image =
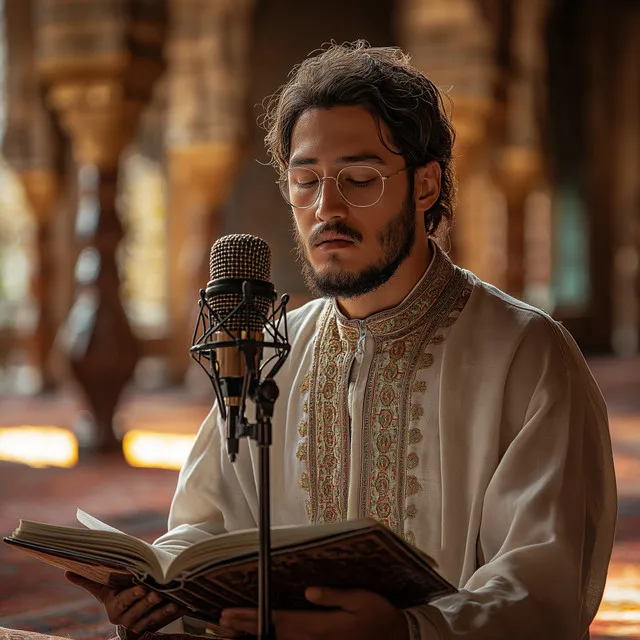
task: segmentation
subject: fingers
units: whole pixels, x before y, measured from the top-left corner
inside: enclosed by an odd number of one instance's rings
[[[154,631],[161,628],[174,620],[186,614],[186,609],[164,600],[159,594],[149,591],[140,585],[121,590],[113,589],[87,579],[71,572],[66,572],[65,576],[69,582],[86,589],[104,605],[109,619],[111,623],[122,626],[137,634],[147,631]]]
[[[163,600],[160,595],[154,592],[147,592],[141,588],[135,588],[133,595],[133,601],[128,598],[115,599],[114,606],[116,609],[120,609],[119,613],[120,615],[118,624],[120,624],[131,630],[138,632],[139,622],[144,617]]]
[[[137,634],[147,631],[154,631],[185,614],[186,610],[165,600],[157,593],[148,591],[142,587],[138,586],[119,592],[105,604],[110,621],[115,624],[121,625]]]
[[[155,631],[165,626],[171,622],[181,617],[187,613],[186,609],[175,604],[164,601],[157,605],[152,609],[147,611],[146,615],[138,619],[131,628],[134,632],[140,634],[146,631]]]
[[[223,610],[220,620],[221,626],[232,629],[235,631],[258,635],[258,612],[254,609],[248,609],[234,608]]]
[[[356,612],[364,607],[370,598],[377,596],[369,592],[361,590],[347,590],[313,587],[308,587],[305,592],[306,599],[313,603],[323,606],[330,607],[337,607],[349,612]]]

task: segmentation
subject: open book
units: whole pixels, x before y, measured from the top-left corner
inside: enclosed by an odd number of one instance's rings
[[[103,584],[122,588],[139,583],[190,609],[195,617],[216,623],[223,608],[235,606],[258,606],[258,533],[256,529],[230,532],[197,542],[175,555],[159,546],[154,546],[103,523],[79,509],[76,517],[86,528],[67,527],[21,520],[18,528],[4,541],[46,562]],[[382,525],[372,520],[353,520],[342,522],[317,525],[272,527],[271,535],[272,557],[272,605],[274,609],[311,609],[316,607],[303,597],[306,586],[374,590],[402,609],[455,591],[454,587],[438,574],[427,556]]]

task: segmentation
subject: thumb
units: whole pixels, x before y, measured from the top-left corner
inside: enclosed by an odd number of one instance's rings
[[[354,612],[360,610],[366,601],[367,592],[360,590],[350,590],[334,589],[323,587],[308,587],[305,592],[305,596],[307,600],[315,604],[328,607],[337,607],[349,612]]]

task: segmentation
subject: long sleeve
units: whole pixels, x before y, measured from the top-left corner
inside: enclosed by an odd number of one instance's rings
[[[406,611],[413,640],[497,639],[576,640],[588,637],[588,627],[600,603],[613,541],[616,515],[616,494],[606,410],[599,392],[572,338],[557,324],[546,320],[542,329],[543,339],[527,338],[515,354],[505,392],[502,432],[504,436],[504,449],[484,496],[481,524],[477,544],[478,568],[458,593]]]
[[[215,406],[201,426],[191,451],[180,472],[176,490],[171,506],[168,524],[168,532],[155,541],[154,545],[176,554],[201,539],[233,530],[255,527],[256,523],[247,495],[255,494],[253,473],[249,456],[239,456],[238,461],[232,465],[226,452],[221,430],[223,425]]]

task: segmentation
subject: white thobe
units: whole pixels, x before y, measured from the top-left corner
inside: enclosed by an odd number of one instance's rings
[[[600,602],[613,541],[617,500],[605,404],[577,346],[562,326],[540,310],[512,298],[453,264],[433,242],[434,258],[422,279],[400,305],[360,321],[344,318],[334,301],[317,300],[287,314],[291,354],[276,379],[282,395],[276,405],[271,462],[272,525],[316,523],[367,516],[382,522],[436,560],[439,572],[460,591],[406,611],[413,639],[584,639]],[[207,535],[258,526],[257,449],[244,440],[238,460],[232,465],[224,448],[224,425],[215,407],[204,422],[180,476],[169,519],[169,532],[155,543],[176,551]]]

